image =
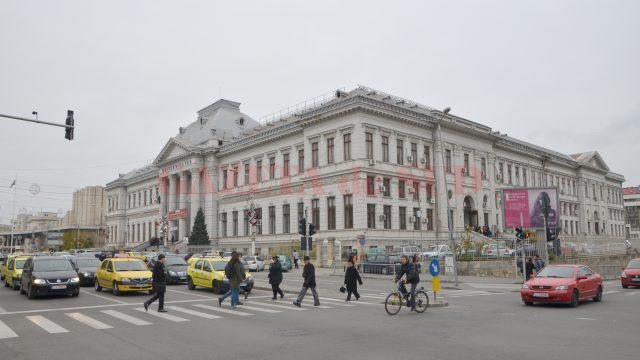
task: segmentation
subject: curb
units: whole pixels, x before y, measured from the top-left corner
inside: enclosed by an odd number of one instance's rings
[[[368,279],[387,280],[392,279],[392,277],[386,276],[381,276],[361,275],[362,280],[363,279]],[[441,286],[442,289],[453,290],[463,290],[461,287],[457,287],[452,285],[450,286]],[[335,274],[331,274],[328,276],[343,276],[345,275]],[[452,282],[445,281],[441,281],[441,283],[450,283]],[[431,283],[431,281],[420,280],[426,282]],[[458,282],[461,283],[463,282]]]

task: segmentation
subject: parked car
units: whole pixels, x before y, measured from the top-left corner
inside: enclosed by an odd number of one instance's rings
[[[446,255],[452,255],[449,245],[445,244],[442,244],[438,245],[433,245],[429,246],[428,250],[419,254],[423,258],[427,258],[442,257]]]
[[[412,245],[410,246],[402,246],[400,249],[400,254],[398,255],[406,255],[410,257],[410,258],[421,253],[421,250],[419,246]]]
[[[282,266],[282,271],[287,272],[293,267],[292,260],[288,255],[277,255],[280,262]]]
[[[186,261],[182,257],[175,255],[166,255],[164,264],[166,271],[168,275],[168,284],[175,284],[186,283],[187,268],[188,266]],[[148,266],[151,271],[153,271],[153,268],[156,266],[158,259],[159,254],[150,259]]]
[[[80,286],[85,285],[94,285],[96,269],[101,265],[101,261],[91,254],[86,255],[82,254],[77,257],[70,260],[80,280]]]
[[[623,270],[621,276],[621,283],[623,288],[627,288],[630,286],[640,287],[640,258],[636,258],[631,260],[628,264]]]
[[[532,278],[523,284],[521,290],[521,298],[524,303],[529,306],[535,303],[566,303],[576,308],[581,300],[592,299],[596,302],[601,302],[603,294],[603,282],[602,277],[584,265],[548,265]]]
[[[243,259],[247,262],[249,271],[260,271],[264,270],[265,266],[265,264],[263,258],[259,256],[244,256]]]
[[[382,274],[382,275],[395,274],[400,266],[400,256],[394,255],[379,254],[371,257],[369,257],[367,261],[361,264],[362,271],[363,273]]]
[[[39,257],[32,257],[27,260],[24,265],[20,281],[20,292],[27,295],[31,300],[40,295],[70,295],[76,297],[79,295],[79,279],[78,275],[67,258],[62,256],[43,256]]]
[[[485,246],[481,251],[482,255],[492,257],[510,257],[515,255],[515,250],[510,248],[505,245],[501,244],[493,244],[493,243]]]

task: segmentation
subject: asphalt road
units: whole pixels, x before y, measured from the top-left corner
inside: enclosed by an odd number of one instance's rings
[[[309,294],[301,310],[292,306],[293,295],[287,293],[283,302],[272,302],[270,291],[254,290],[245,304],[235,311],[230,310],[228,301],[219,309],[215,296],[206,290],[189,291],[185,286],[170,286],[167,295],[168,317],[160,317],[153,304],[148,314],[140,309],[148,294],[134,294],[117,297],[106,291],[98,293],[91,288],[84,288],[78,298],[47,298],[31,300],[8,288],[0,288],[0,359],[67,359],[81,356],[88,359],[330,359],[390,359],[410,356],[423,359],[617,359],[638,359],[638,348],[640,289],[622,289],[617,282],[606,283],[604,301],[600,303],[586,302],[574,309],[563,306],[543,306],[525,307],[520,300],[516,284],[465,284],[461,290],[444,290],[450,306],[430,309],[422,315],[404,310],[396,316],[387,316],[381,303],[394,286],[389,280],[365,279],[361,301],[346,304],[337,290],[342,280],[338,277],[320,276],[319,283],[322,308],[313,308]],[[293,289],[299,286],[299,271],[285,274],[285,287]],[[259,285],[266,285],[266,272],[254,274]]]

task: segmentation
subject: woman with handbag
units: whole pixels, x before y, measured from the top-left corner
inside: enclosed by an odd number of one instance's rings
[[[363,283],[360,276],[358,271],[355,266],[353,260],[349,260],[345,274],[345,282],[347,294],[346,302],[351,300],[351,294],[355,295],[357,301],[361,297],[357,290],[358,284],[362,285]]]
[[[269,268],[269,275],[268,273],[269,282],[271,285],[273,293],[273,297],[272,300],[276,300],[279,293],[281,298],[283,298],[284,294],[282,290],[281,290],[279,286],[283,280],[282,267],[277,256],[272,256],[272,262]]]

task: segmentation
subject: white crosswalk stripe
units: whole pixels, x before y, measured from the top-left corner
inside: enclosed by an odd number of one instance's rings
[[[138,326],[142,326],[151,325],[151,323],[146,321],[126,314],[118,311],[112,310],[103,310],[102,313],[109,315],[116,318],[132,324]]]
[[[155,311],[147,311],[143,308],[136,308],[135,310],[157,317],[174,322],[186,322],[191,320],[168,314]]]
[[[245,302],[244,305],[241,306],[242,309],[246,309],[260,312],[271,313],[281,313],[282,311],[280,310],[268,309],[252,306],[247,304],[247,302]],[[254,304],[256,303],[251,303]]]
[[[331,303],[331,305],[335,305],[342,306],[352,307],[356,306],[360,304],[369,305],[379,305],[379,304],[357,300],[356,301],[353,297],[351,301],[352,302],[347,303],[342,299],[329,298],[325,297],[320,297],[320,300],[323,301],[337,302],[341,302],[342,304],[338,303],[334,304],[335,303]],[[361,297],[363,296],[362,294]]]
[[[64,328],[42,316],[38,315],[28,316],[26,318],[46,331],[51,334],[62,333],[66,333],[69,331]]]
[[[211,314],[193,310],[176,306],[169,306],[168,309],[173,310],[187,314],[194,316],[212,320],[217,319],[221,319],[221,317],[216,315]]]
[[[7,326],[4,322],[0,321],[0,339],[16,338],[18,336],[12,329]]]
[[[260,306],[267,306],[275,308],[290,310],[297,311],[305,311],[308,309],[304,308],[300,308],[296,307],[292,304],[288,305],[282,305],[271,303],[263,302],[259,302]],[[252,302],[251,304],[256,304]]]
[[[238,316],[250,316],[255,314],[253,314],[231,309],[221,308],[222,307],[217,307],[201,304],[196,304],[193,306],[209,310],[219,312],[230,314]]]
[[[100,321],[92,318],[83,314],[77,312],[75,313],[66,313],[67,316],[84,324],[98,330],[109,329],[113,327]]]
[[[304,301],[303,305],[308,306],[315,308],[326,309],[331,309],[334,307],[324,305],[314,306],[313,305],[313,300],[311,299],[307,300],[302,300]],[[276,300],[277,303],[285,304],[287,303],[291,304],[291,302]]]

